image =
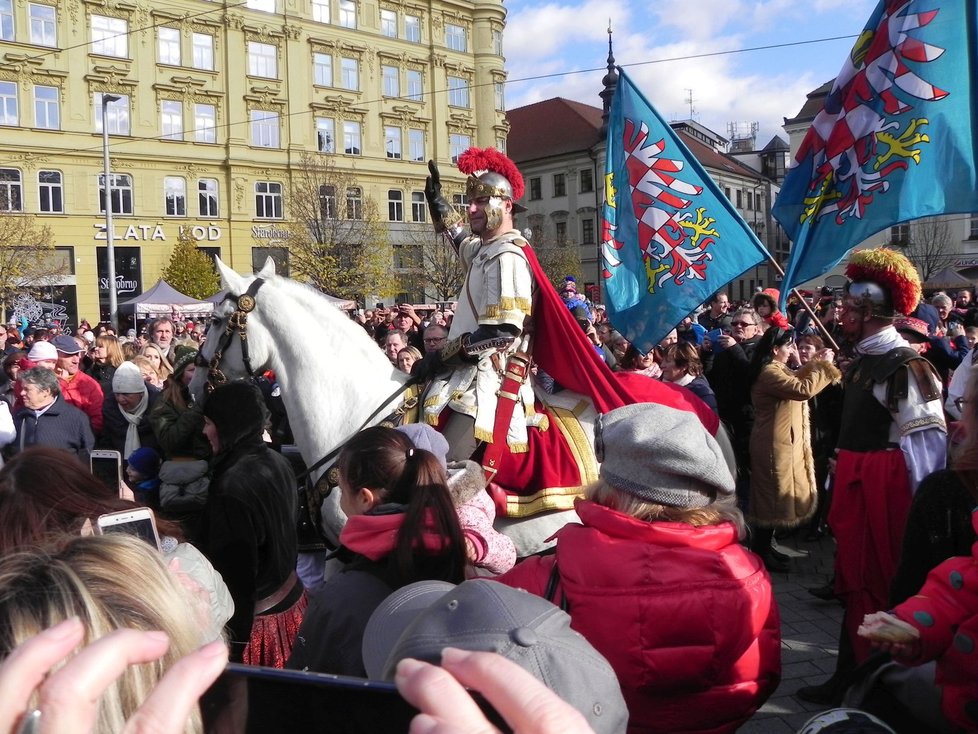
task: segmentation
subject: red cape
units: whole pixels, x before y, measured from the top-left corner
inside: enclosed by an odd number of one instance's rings
[[[719,418],[702,400],[685,388],[634,374],[613,372],[598,354],[569,310],[564,304],[541,267],[531,246],[524,246],[523,250],[532,270],[537,286],[532,323],[532,353],[535,362],[561,386],[590,398],[600,414],[630,404],[644,402],[652,402],[695,413],[710,433],[715,435],[719,427]]]

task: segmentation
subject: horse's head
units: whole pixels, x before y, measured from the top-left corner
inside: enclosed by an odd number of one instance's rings
[[[218,258],[216,262],[220,274],[222,287],[226,292],[224,299],[214,307],[204,342],[197,358],[197,371],[188,388],[197,400],[203,399],[208,383],[214,385],[224,381],[246,379],[262,370],[268,362],[270,342],[261,324],[260,287],[264,280],[275,275],[274,261],[269,257],[262,270],[251,277],[242,276],[229,268]]]

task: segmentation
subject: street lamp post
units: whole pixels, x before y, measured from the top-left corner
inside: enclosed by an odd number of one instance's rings
[[[109,320],[114,330],[118,328],[117,320],[118,314],[116,278],[115,268],[111,194],[112,190],[109,151],[109,141],[107,111],[107,103],[119,101],[122,97],[103,93],[101,100],[102,118],[104,179],[103,184],[107,250],[107,270],[109,294]]]

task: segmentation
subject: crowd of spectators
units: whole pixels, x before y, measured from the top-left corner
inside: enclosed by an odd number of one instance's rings
[[[566,731],[733,732],[761,706],[780,681],[780,626],[768,572],[791,573],[791,565],[777,550],[777,536],[792,532],[823,535],[842,414],[840,378],[857,354],[854,336],[843,324],[844,296],[824,288],[808,305],[822,325],[793,297],[781,312],[778,292],[769,289],[739,303],[719,292],[645,354],[567,279],[558,292],[598,356],[611,370],[669,383],[701,400],[720,417],[736,464],[692,414],[650,403],[612,410],[598,420],[600,478],[575,504],[581,522],[558,533],[556,552],[517,563],[511,541],[492,528],[495,512],[478,465],[446,463],[447,442],[428,426],[365,429],[346,445],[337,462],[341,507],[350,519],[340,537],[343,572],[308,590],[297,575],[296,482],[290,463],[267,445],[268,414],[261,391],[243,382],[218,388],[202,408],[188,391],[202,334],[196,325],[161,319],[122,339],[103,326],[71,336],[47,329],[5,331],[0,433],[7,465],[0,472],[0,614],[8,631],[0,639],[0,680],[25,666],[25,652],[71,641],[79,659],[126,645],[142,659],[160,659],[151,677],[128,669],[91,710],[82,711],[104,732],[159,705],[158,689],[192,661],[212,680],[226,657],[246,663],[396,680],[407,698],[441,720],[482,721],[425,693],[421,680],[468,699],[446,671],[465,684],[490,675],[503,708],[542,681],[571,705],[545,699]],[[975,528],[968,517],[977,501],[978,381],[969,378],[978,331],[978,310],[966,292],[936,295],[891,323],[915,353],[933,364],[951,421],[962,418],[958,463],[923,480],[908,519],[907,543],[919,546],[895,576],[892,615],[869,616],[860,632],[906,663],[921,664],[971,640]],[[405,304],[352,313],[397,370],[411,374],[448,343],[454,314],[449,303],[431,312]],[[162,542],[157,552],[137,540],[87,537],[100,515],[141,506],[155,509]],[[943,664],[948,718],[960,726],[976,700],[967,663],[950,657]],[[87,472],[91,450],[118,450],[129,482],[110,488]],[[199,731],[198,690],[183,682],[192,699],[173,707],[174,731]],[[512,649],[456,609],[491,609]],[[566,646],[570,628],[576,629],[574,659],[539,664],[543,651]],[[941,601],[956,594],[965,601],[930,605],[913,595],[927,579]],[[838,703],[836,676],[809,700]],[[942,618],[941,635],[910,623],[923,615]],[[21,589],[41,586],[51,592],[28,608]],[[950,555],[965,555],[946,567],[947,580],[926,574]],[[551,377],[535,371],[541,390],[561,391]],[[139,568],[138,594],[124,579]],[[170,649],[148,636],[163,629]],[[405,657],[443,664],[442,671]],[[470,653],[440,652],[456,644]],[[85,608],[63,603],[84,598]]]

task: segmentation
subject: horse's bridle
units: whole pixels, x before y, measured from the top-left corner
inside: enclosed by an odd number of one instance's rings
[[[229,316],[224,332],[221,336],[216,350],[209,361],[199,351],[195,361],[197,367],[208,367],[206,389],[209,394],[218,386],[229,381],[221,370],[220,365],[224,352],[237,334],[240,344],[244,366],[250,376],[254,377],[254,371],[251,365],[249,352],[247,332],[247,316],[256,306],[256,294],[264,283],[263,278],[255,278],[245,293],[236,297],[230,294],[223,300],[234,300],[236,309]]]

